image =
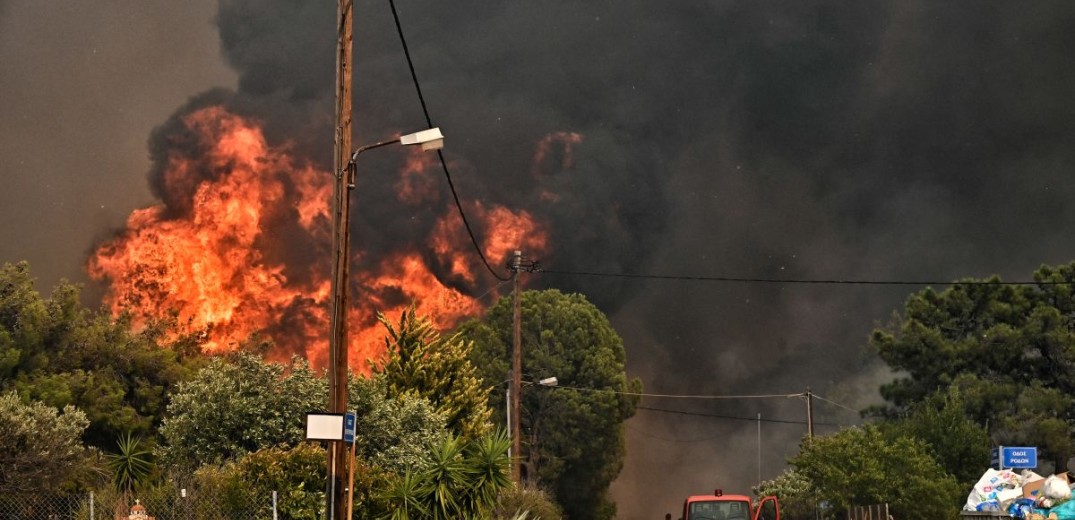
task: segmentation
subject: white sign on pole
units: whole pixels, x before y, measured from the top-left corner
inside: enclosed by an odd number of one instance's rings
[[[344,437],[344,414],[311,412],[306,414],[306,440],[342,440]]]

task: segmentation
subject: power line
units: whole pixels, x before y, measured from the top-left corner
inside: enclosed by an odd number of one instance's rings
[[[760,420],[756,417],[745,417],[714,414],[657,408],[652,407],[638,406],[637,409],[641,410],[672,414],[693,416],[731,420],[737,420],[755,422]],[[806,425],[807,421],[798,420],[768,419],[762,418],[760,422],[802,425]],[[845,424],[821,422],[815,422],[814,425],[837,426],[849,426]]]
[[[551,389],[563,389],[588,392],[608,392],[619,395],[625,395],[642,397],[661,398],[697,399],[706,400],[739,399],[787,398],[800,397],[806,395],[802,393],[788,394],[734,395],[695,395],[673,394],[656,394],[618,391],[611,389],[602,389],[575,387],[559,385],[554,387],[548,387]]]
[[[834,401],[825,398],[817,394],[813,394],[813,397],[818,399],[822,401],[833,405],[847,410],[855,413],[859,413],[859,411],[854,409],[850,407]]]
[[[486,268],[494,277],[501,281],[509,281],[510,277],[501,275],[494,270],[487,260],[471,227],[462,206],[445,159],[441,150],[437,150],[437,154],[454,200],[455,205],[467,231],[475,250]],[[394,0],[389,0],[396,27],[405,55],[411,75],[428,127],[432,129],[433,125],[416,73],[415,69],[403,31]]]
[[[816,279],[707,276],[679,275],[666,275],[631,273],[615,273],[584,271],[571,271],[547,269],[540,269],[536,272],[547,274],[657,280],[724,282],[753,283],[786,284],[847,285],[899,285],[903,286],[920,285],[1062,285],[1075,284],[1071,281],[1021,281],[981,280],[932,281],[896,280],[847,279]]]

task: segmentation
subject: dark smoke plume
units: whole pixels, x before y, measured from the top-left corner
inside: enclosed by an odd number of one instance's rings
[[[1075,224],[1075,185],[1069,178],[1075,156],[1075,74],[1069,55],[1075,44],[1075,4],[1067,2],[662,2],[623,0],[474,3],[400,2],[401,15],[432,117],[448,136],[447,154],[464,198],[528,210],[550,224],[552,243],[543,265],[554,270],[781,278],[944,280],[997,273],[1008,279],[1025,279],[1038,264],[1065,262],[1075,256],[1068,230]],[[649,281],[541,274],[530,277],[531,285],[583,292],[612,316],[627,344],[630,368],[654,393],[737,394],[814,392],[856,409],[870,402],[885,372],[865,346],[867,332],[899,306],[909,288]],[[301,155],[328,170],[332,154],[334,6],[324,2],[223,0],[217,17],[224,55],[240,76],[238,90],[205,92],[175,115],[215,102],[266,123],[271,140],[292,142]],[[756,423],[728,417],[800,420],[806,417],[801,399],[688,402],[646,398],[644,406],[725,418],[642,410],[630,424],[629,459],[614,490],[624,518],[659,518],[687,494],[722,487],[746,492],[757,477]],[[356,9],[356,144],[425,126],[386,3],[358,2]],[[420,207],[402,207],[393,199],[391,175],[403,155],[391,152],[363,158],[353,235],[373,253],[423,239],[435,218],[451,207],[446,189]],[[775,477],[805,429],[803,425],[762,422],[761,477]],[[818,402],[819,433],[857,421],[855,413]],[[155,158],[183,143],[173,119],[153,135]],[[178,215],[185,202],[156,191]],[[495,285],[489,278],[473,295]]]

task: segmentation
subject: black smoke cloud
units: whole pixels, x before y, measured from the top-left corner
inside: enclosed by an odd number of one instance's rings
[[[555,270],[805,279],[944,280],[994,274],[1024,280],[1038,264],[1067,262],[1075,253],[1068,231],[1075,222],[1075,183],[1070,182],[1075,124],[1070,49],[1075,48],[1075,4],[1063,2],[658,2],[622,1],[477,3],[400,1],[401,16],[432,118],[448,135],[447,155],[463,198],[528,210],[551,225],[551,248],[542,265]],[[611,315],[627,344],[630,369],[655,393],[739,394],[815,392],[856,409],[870,402],[885,371],[864,345],[868,330],[898,308],[909,288],[636,280],[541,274],[530,277],[531,285],[583,292]],[[329,170],[332,140],[335,6],[285,0],[224,1],[217,17],[225,58],[240,75],[237,91],[205,93],[176,115],[211,101],[263,121],[275,142],[291,141],[306,158]],[[746,491],[757,477],[772,478],[793,453],[803,425],[751,421],[644,410],[630,424],[628,462],[614,490],[623,517],[658,517],[688,494],[719,486]],[[387,4],[364,1],[356,4],[355,142],[370,142],[425,126]],[[398,151],[364,155],[356,198],[355,238],[373,252],[423,240],[435,218],[451,208],[447,192],[421,206],[402,207],[392,194],[391,176],[401,157]],[[646,398],[646,407],[731,417],[800,420],[805,415],[802,399],[680,401]],[[855,413],[818,401],[819,432],[856,421]],[[578,132],[581,143],[553,145],[552,158],[533,163],[540,142],[555,132]],[[153,142],[166,141],[168,122]],[[476,295],[496,282],[470,288]]]

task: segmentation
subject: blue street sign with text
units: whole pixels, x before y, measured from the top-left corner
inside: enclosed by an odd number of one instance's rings
[[[1000,447],[1000,459],[1001,467],[1006,468],[1037,468],[1037,447]]]
[[[352,412],[346,412],[344,418],[344,425],[343,440],[347,443],[354,443],[356,420],[355,414]]]

